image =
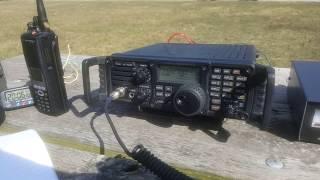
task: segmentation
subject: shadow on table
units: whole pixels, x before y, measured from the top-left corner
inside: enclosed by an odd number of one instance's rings
[[[190,130],[200,130],[202,131],[212,138],[220,142],[226,142],[230,136],[230,134],[227,130],[223,128],[223,118],[217,119],[208,118],[204,117],[200,117],[186,118],[181,116],[176,113],[167,112],[163,112],[155,110],[144,110],[144,112],[139,111],[136,106],[129,103],[116,101],[109,105],[109,113],[118,117],[133,117],[137,119],[145,120],[157,126],[165,128],[169,128],[174,125],[185,126],[189,127]],[[81,94],[73,97],[69,99],[70,105],[70,110],[78,117],[84,117],[90,114],[94,113],[90,123],[93,132],[96,132],[94,128],[94,121],[97,116],[103,115],[103,110],[104,104],[98,102],[90,106],[86,105],[86,107],[83,106],[84,98]],[[98,137],[97,133],[94,134]],[[80,100],[83,103],[79,103]],[[80,112],[79,109],[83,109]]]
[[[209,136],[219,142],[227,142],[230,134],[227,130],[223,128],[223,118],[214,119],[211,117],[199,117],[201,116],[186,118],[176,113],[168,112],[164,112],[156,110],[146,109],[140,112],[135,105],[126,102],[114,101],[109,106],[109,113],[118,117],[133,117],[137,119],[145,120],[160,127],[169,128],[174,125],[183,126],[187,126],[191,130],[201,130]],[[286,87],[282,85],[277,85],[274,90],[274,100],[272,104],[272,119],[267,129],[271,133],[282,138],[284,138],[290,141],[295,141],[297,138],[297,127],[292,123],[290,115],[290,109],[286,100]],[[84,101],[83,95],[73,96],[70,100],[71,110],[77,117],[83,117],[93,112],[98,116],[103,114],[103,110],[104,104],[99,103],[89,106],[82,107],[82,112],[78,111],[79,105],[75,102],[79,100]],[[253,126],[260,128],[261,123],[248,120],[247,123]],[[93,127],[93,119],[91,122],[91,127]]]

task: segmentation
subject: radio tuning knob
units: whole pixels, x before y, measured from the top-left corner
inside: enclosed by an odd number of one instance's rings
[[[201,110],[204,108],[206,99],[206,95],[204,91],[200,86],[196,85],[183,85],[185,86],[180,87],[176,93],[175,94],[173,101],[174,106],[176,110],[176,111],[185,116],[193,116],[199,114],[200,114]]]
[[[134,77],[134,84],[138,85],[146,83],[150,81],[151,77],[150,70],[148,68],[144,67],[140,67],[136,69]]]

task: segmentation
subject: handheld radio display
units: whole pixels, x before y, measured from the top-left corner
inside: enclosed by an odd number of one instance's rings
[[[60,55],[57,35],[50,29],[44,5],[42,0],[36,0],[38,16],[33,17],[33,22],[28,23],[27,31],[21,35],[21,39],[23,51],[30,76],[31,82],[30,88],[32,97],[33,97],[36,108],[41,112],[50,115],[59,115],[68,111],[68,103],[66,91],[63,79],[63,70]]]

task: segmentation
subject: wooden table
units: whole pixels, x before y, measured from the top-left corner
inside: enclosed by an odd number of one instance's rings
[[[141,143],[164,161],[171,163],[177,166],[241,179],[318,179],[320,175],[320,145],[311,144],[295,141],[295,131],[289,122],[290,118],[286,98],[286,87],[290,69],[282,68],[276,68],[276,83],[273,106],[274,111],[273,118],[276,123],[272,132],[260,131],[256,124],[238,120],[228,119],[224,121],[223,127],[226,131],[222,133],[217,132],[217,124],[214,119],[206,120],[189,120],[180,116],[155,112],[138,112],[134,106],[123,103],[113,103],[111,109],[111,115],[125,143],[131,148],[137,144]],[[104,116],[99,117],[92,122],[91,119],[94,114],[94,108],[87,107],[82,98],[82,76],[75,83],[66,85],[68,96],[72,105],[69,112],[58,117],[51,117],[40,113],[33,107],[6,112],[6,120],[0,129],[0,132],[9,132],[26,129],[36,129],[48,143],[49,152],[57,169],[66,172],[81,172],[88,162],[97,157],[95,153],[99,148],[99,142],[92,130],[92,124],[101,137],[105,148],[116,152],[122,152]],[[9,87],[14,87],[22,85],[28,80],[27,70],[22,56],[1,61],[4,68]],[[281,160],[284,164],[283,169],[270,168],[265,161],[269,158]],[[79,63],[79,69],[84,56],[72,56],[70,60]],[[93,68],[93,84],[97,87],[98,83],[97,72]]]

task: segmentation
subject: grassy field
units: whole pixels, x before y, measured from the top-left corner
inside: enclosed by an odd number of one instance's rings
[[[66,45],[70,43],[73,54],[106,55],[116,52],[123,51],[153,43],[164,42],[171,33],[179,31],[187,33],[198,43],[251,43],[270,57],[276,66],[285,67],[289,66],[290,60],[297,59],[320,59],[320,3],[279,3],[245,2],[126,2],[98,2],[50,1],[46,3],[50,24],[60,37],[60,47],[62,52],[66,54]],[[25,29],[25,25],[35,13],[34,1],[9,0],[0,2],[0,33],[0,59],[6,58],[21,54],[20,35]]]

